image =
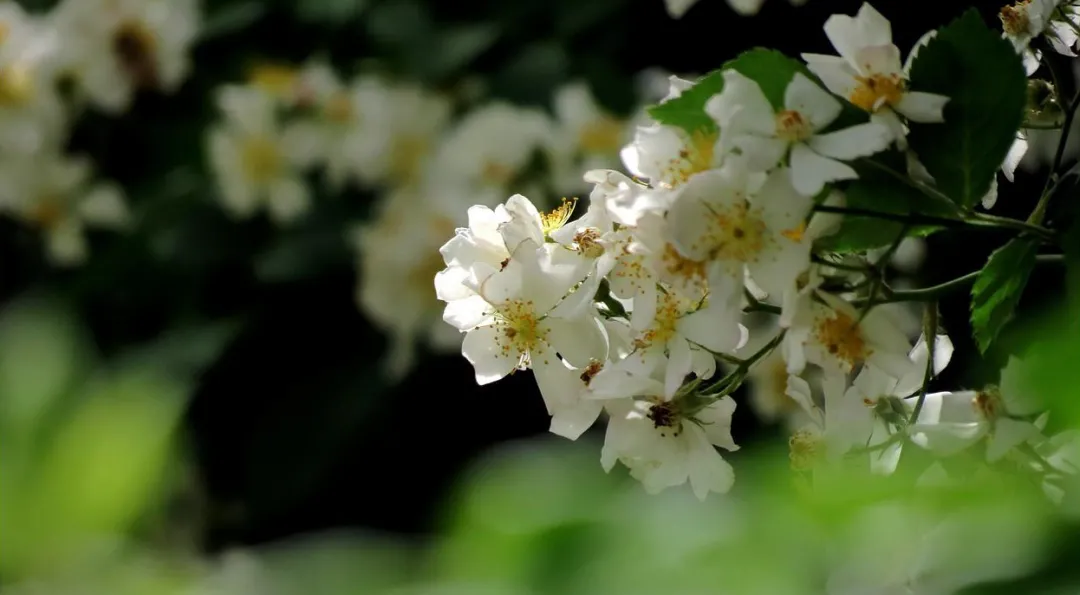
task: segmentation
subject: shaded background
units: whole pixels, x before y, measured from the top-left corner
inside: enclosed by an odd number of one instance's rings
[[[7,221],[0,222],[0,294],[6,300],[31,288],[56,290],[84,316],[103,355],[119,354],[175,329],[217,323],[235,325],[237,332],[202,376],[186,418],[192,479],[175,512],[202,526],[200,539],[209,550],[263,542],[320,529],[347,526],[423,535],[439,528],[440,514],[460,472],[481,453],[502,442],[546,433],[548,418],[532,378],[524,373],[480,389],[465,359],[425,355],[403,383],[388,384],[378,368],[387,343],[356,308],[354,252],[340,232],[344,223],[366,219],[375,195],[351,191],[340,197],[318,196],[314,213],[289,229],[277,230],[263,218],[236,224],[220,212],[202,154],[203,133],[216,116],[211,93],[220,84],[242,79],[248,65],[266,59],[297,63],[322,54],[347,75],[359,60],[376,59],[397,75],[454,92],[466,92],[477,76],[487,81],[491,95],[544,108],[557,85],[584,77],[600,103],[624,116],[635,106],[635,77],[647,67],[682,74],[705,73],[746,48],[769,45],[795,57],[801,52],[833,53],[820,27],[830,13],[855,13],[860,2],[815,0],[800,8],[770,0],[755,18],[738,17],[720,0],[702,0],[680,22],[669,19],[660,0],[540,0],[449,2],[414,0],[282,0],[275,2],[205,1],[208,20],[234,28],[195,47],[193,74],[175,96],[144,96],[119,120],[91,113],[77,125],[70,148],[94,156],[101,174],[124,184],[144,225],[133,234],[95,237],[90,262],[69,273],[45,266],[36,236]],[[929,286],[975,270],[1007,237],[992,229],[933,236],[919,282]],[[1002,341],[984,364],[979,363],[967,323],[968,296],[961,292],[942,303],[943,322],[957,346],[958,359],[936,382],[952,388],[993,382],[1010,341]],[[906,50],[919,36],[959,15],[970,2],[880,1],[874,5],[892,21],[896,45]],[[1019,172],[1016,186],[1003,185],[995,213],[1024,218],[1033,206],[1042,179]],[[1037,313],[1061,293],[1060,271],[1045,267],[1032,278],[1021,312]],[[744,405],[736,416],[735,437],[740,444],[781,437],[779,430],[761,427]],[[596,428],[575,448],[596,453],[596,474],[602,429]],[[997,1],[980,4],[987,22],[996,23]],[[738,470],[741,452],[730,457]]]

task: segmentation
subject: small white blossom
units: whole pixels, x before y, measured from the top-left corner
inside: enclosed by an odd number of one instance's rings
[[[826,22],[824,28],[827,36],[839,55],[802,54],[809,69],[822,80],[828,89],[871,115],[871,120],[885,125],[890,129],[902,149],[905,145],[905,128],[897,113],[915,122],[926,123],[943,122],[943,109],[949,98],[940,95],[909,90],[899,50],[892,42],[891,25],[881,14],[865,2],[854,18],[846,15],[833,15]]]
[[[634,132],[625,121],[612,115],[596,102],[587,84],[580,81],[563,86],[554,95],[555,131],[556,139],[552,148],[552,156],[556,166],[557,188],[562,192],[575,193],[583,190],[581,172],[614,167],[619,164],[619,154]]]
[[[128,225],[130,217],[122,192],[117,185],[106,182],[94,183],[91,178],[93,173],[90,161],[84,158],[73,158],[48,153],[17,159],[9,158],[0,163],[0,207],[19,220],[40,229],[44,236],[49,260],[60,266],[80,265],[88,256],[88,247],[85,235],[87,227],[118,230]]]
[[[59,144],[63,139],[67,117],[54,85],[60,41],[54,29],[47,24],[23,12],[17,2],[0,3],[0,26],[3,30],[0,40],[0,149],[5,155],[34,153]]]
[[[783,110],[775,110],[756,82],[732,69],[724,72],[724,90],[708,102],[706,110],[719,124],[721,131],[721,145],[725,150],[738,149],[747,159],[748,166],[757,171],[769,171],[790,154],[790,173],[793,185],[802,195],[813,196],[820,192],[826,183],[857,178],[856,171],[841,161],[864,157],[886,149],[892,141],[891,131],[880,123],[871,122],[828,133],[821,132],[835,121],[842,109],[840,102],[798,72],[786,88]]]
[[[94,105],[113,114],[128,110],[137,90],[151,90],[169,93],[176,91],[191,69],[189,52],[197,34],[201,17],[196,0],[65,0],[51,13],[62,38],[62,62],[74,77],[78,87]]]
[[[220,197],[226,210],[235,217],[248,218],[265,205],[271,217],[280,224],[290,222],[309,210],[311,197],[300,168],[311,161],[310,146],[300,143],[291,143],[278,118],[274,99],[257,88],[230,85],[221,89],[217,97],[219,107],[225,115],[225,121],[211,128],[208,137],[208,158],[220,190]]]

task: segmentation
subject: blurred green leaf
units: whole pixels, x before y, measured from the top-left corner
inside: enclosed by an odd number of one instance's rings
[[[518,103],[536,105],[544,105],[549,101],[551,90],[567,80],[569,72],[570,58],[564,47],[555,41],[535,42],[524,47],[521,52],[508,61],[502,69],[496,74],[492,83],[493,93]]]
[[[1027,85],[1021,59],[1012,46],[998,31],[988,28],[976,8],[971,8],[962,16],[943,28],[919,52],[912,65],[910,77],[912,90],[940,94],[950,98],[944,109],[944,123],[910,123],[909,142],[941,190],[961,206],[972,207],[985,195],[1013,143],[1023,117]]]
[[[224,36],[240,31],[250,26],[262,18],[266,11],[266,3],[250,0],[243,0],[220,8],[206,16],[199,33],[201,41]],[[314,4],[314,0],[308,0]]]
[[[192,378],[201,373],[218,359],[230,341],[235,337],[241,326],[240,321],[224,321],[199,325],[181,325],[150,345],[138,347],[128,355],[129,361],[142,363],[160,370],[166,371],[182,378]]]
[[[437,80],[463,69],[492,47],[499,38],[501,33],[499,26],[492,23],[476,23],[451,27],[441,32],[435,45],[426,62],[426,74],[432,80]]]
[[[359,17],[368,4],[368,0],[296,0],[295,11],[298,18],[304,21],[331,26],[340,24]]]
[[[1017,238],[995,251],[979,274],[972,289],[971,320],[974,335],[980,351],[984,354],[1005,325],[1010,320],[1027,284],[1031,272],[1034,267],[1038,248],[1037,241],[1027,238]]]

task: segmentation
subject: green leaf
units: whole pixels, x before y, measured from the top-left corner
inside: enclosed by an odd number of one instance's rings
[[[677,97],[648,109],[650,116],[659,123],[680,128],[691,134],[699,131],[712,132],[716,130],[716,124],[704,110],[706,103],[723,89],[723,71],[733,69],[756,81],[774,108],[783,108],[785,90],[797,71],[810,76],[804,65],[775,50],[756,48],[745,52],[699,80],[690,88]]]
[[[475,23],[451,28],[439,34],[437,50],[433,55],[428,55],[425,62],[428,76],[432,79],[437,79],[454,73],[466,67],[494,45],[500,35],[500,30],[497,25],[489,23]]]
[[[984,353],[1010,319],[1021,297],[1035,263],[1038,247],[1037,241],[1029,238],[1017,238],[995,251],[990,257],[986,265],[979,274],[972,289],[971,318],[974,335],[980,351]]]
[[[891,215],[926,215],[946,217],[951,215],[950,206],[944,205],[884,174],[871,170],[862,170],[859,179],[851,182],[845,190],[846,208],[873,211]],[[904,223],[879,217],[844,214],[839,231],[818,241],[818,248],[839,253],[859,252],[891,245],[901,233],[907,236],[924,237],[942,229],[940,225],[914,224],[904,231]]]
[[[297,0],[295,10],[297,17],[304,21],[328,25],[340,24],[345,21],[356,18],[367,5],[367,0]]]
[[[1021,60],[1010,43],[986,26],[975,9],[971,9],[944,28],[921,49],[911,68],[910,78],[912,90],[941,94],[950,98],[944,109],[945,123],[929,124],[910,123],[909,142],[943,192],[963,207],[972,207],[985,195],[1014,140],[1022,119],[1026,98],[1026,79]]]

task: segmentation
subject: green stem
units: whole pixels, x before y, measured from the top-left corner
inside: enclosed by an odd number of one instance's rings
[[[758,312],[764,312],[778,315],[782,313],[782,308],[758,300],[748,289],[744,288],[744,294],[749,304],[743,309],[743,313]]]
[[[955,208],[955,203],[946,195],[939,190],[923,182],[914,179],[893,169],[888,166],[871,159],[864,159],[861,162],[882,172],[919,191],[928,197],[936,200],[950,207]]]
[[[918,399],[908,422],[909,426],[914,424],[918,418],[924,406],[929,384],[933,374],[936,340],[938,328],[938,320],[937,301],[926,303],[924,313],[925,319],[924,332],[927,342],[928,358]]]
[[[741,385],[747,374],[754,365],[774,350],[783,339],[787,329],[783,329],[769,342],[748,358],[742,361],[735,370],[702,390],[701,395],[719,398],[732,392]]]
[[[1021,124],[1021,129],[1030,130],[1058,130],[1062,128],[1063,122],[1046,123],[1046,124],[1030,122],[1025,122]]]

